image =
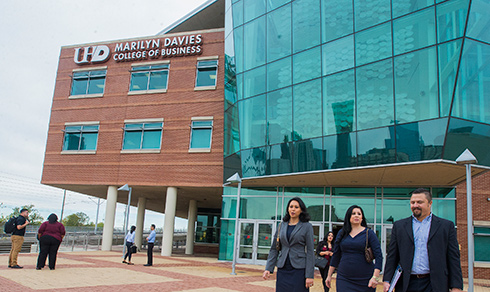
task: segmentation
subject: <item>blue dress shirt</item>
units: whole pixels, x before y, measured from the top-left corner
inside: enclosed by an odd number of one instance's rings
[[[155,242],[156,234],[155,230],[152,230],[150,233],[149,237],[148,235],[148,243],[153,243]]]
[[[415,249],[414,254],[411,274],[426,274],[430,273],[428,251],[427,246],[430,229],[432,218],[432,212],[421,222],[412,215],[412,225],[414,240]]]

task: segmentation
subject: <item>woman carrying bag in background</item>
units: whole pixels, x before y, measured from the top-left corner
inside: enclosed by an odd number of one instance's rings
[[[322,277],[322,281],[324,289],[325,292],[329,292],[329,288],[326,285],[325,281],[327,277],[328,273],[328,268],[329,270],[331,256],[333,255],[333,245],[334,235],[332,231],[329,231],[326,238],[319,242],[316,249],[316,254],[317,258],[322,257],[325,259],[321,264],[326,263],[324,264],[326,265],[322,266],[317,265],[318,268]]]

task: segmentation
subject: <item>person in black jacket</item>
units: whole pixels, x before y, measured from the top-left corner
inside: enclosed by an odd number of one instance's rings
[[[402,274],[395,287],[396,292],[432,292],[463,291],[463,282],[460,261],[460,255],[455,226],[451,221],[440,218],[431,213],[432,195],[427,189],[419,188],[412,192],[410,204],[413,215],[395,222],[393,226],[383,279],[385,292],[389,290],[391,280],[398,265],[402,267]]]
[[[28,210],[24,208],[25,209],[21,209],[20,214],[16,219],[16,227],[13,232],[11,238],[11,244],[12,242],[9,258],[9,263],[8,268],[20,269],[24,267],[19,266],[17,261],[19,252],[21,251],[22,245],[24,241],[24,237],[26,229],[26,226],[30,223],[28,219],[29,214]]]
[[[325,281],[327,277],[328,273],[328,268],[329,270],[331,256],[333,255],[333,245],[334,235],[332,231],[329,231],[326,238],[319,242],[316,249],[316,254],[319,256],[325,257],[327,260],[327,265],[323,268],[319,267],[319,270],[322,277],[322,281],[324,289],[325,292],[329,292],[329,288],[326,285]]]

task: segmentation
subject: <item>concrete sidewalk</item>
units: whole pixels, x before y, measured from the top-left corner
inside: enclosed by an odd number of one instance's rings
[[[261,277],[264,266],[237,265],[237,276],[230,275],[231,269],[231,262],[220,262],[213,258],[177,255],[170,257],[154,256],[154,267],[148,267],[143,266],[146,262],[146,253],[140,253],[133,255],[133,261],[136,265],[131,266],[121,263],[121,252],[87,251],[89,252],[59,252],[56,269],[52,271],[47,267],[42,270],[35,270],[37,254],[19,254],[19,263],[24,269],[11,269],[7,267],[8,255],[0,255],[0,262],[5,264],[0,266],[0,291],[7,291],[104,291],[173,291],[196,292],[233,292],[237,291],[248,292],[273,292],[275,285],[275,274],[266,282]],[[320,275],[317,271],[315,278],[315,284],[311,292],[323,292]],[[490,292],[490,281],[477,286],[476,292]],[[376,291],[382,291],[381,284]]]

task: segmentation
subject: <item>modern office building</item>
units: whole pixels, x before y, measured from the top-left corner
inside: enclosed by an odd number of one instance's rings
[[[220,252],[220,259],[233,259],[234,234],[239,233],[238,257],[240,262],[261,263],[266,259],[275,227],[285,212],[287,202],[294,196],[302,197],[312,218],[316,239],[323,237],[328,230],[338,231],[342,226],[346,209],[353,204],[363,206],[369,226],[378,234],[384,253],[389,242],[392,223],[411,214],[409,206],[410,191],[417,187],[431,188],[434,196],[433,212],[456,223],[462,251],[462,264],[465,271],[468,265],[466,239],[466,188],[458,183],[465,180],[464,167],[454,164],[455,159],[467,148],[477,157],[480,167],[473,167],[473,176],[486,171],[490,165],[490,28],[490,1],[451,0],[447,1],[367,0],[228,0],[226,5],[225,46],[225,92],[224,179],[237,172],[242,176],[241,188],[239,229],[235,231],[237,188],[225,188],[223,195]],[[474,209],[476,277],[486,278],[490,277],[490,220],[486,211]],[[475,178],[474,205],[490,207],[488,187],[490,176],[482,175]]]
[[[463,271],[468,271],[465,168],[455,163],[456,158],[467,148],[478,158],[478,164],[472,166],[473,184],[473,219],[475,247],[475,278],[490,278],[490,221],[487,210],[490,205],[490,80],[490,2],[486,0],[335,0],[210,0],[154,37],[62,48],[47,145],[43,183],[57,186],[124,203],[127,193],[116,193],[117,187],[127,183],[133,187],[133,205],[166,213],[166,217],[190,218],[188,239],[219,244],[219,260],[233,260],[236,240],[237,261],[241,263],[264,264],[277,225],[284,214],[287,202],[294,196],[301,196],[311,214],[316,240],[323,238],[328,230],[339,231],[346,209],[353,204],[362,205],[369,225],[376,231],[385,254],[393,222],[410,215],[409,200],[411,191],[417,187],[427,187],[433,192],[433,213],[456,223],[461,249]],[[237,172],[241,180],[240,186],[226,181]],[[96,64],[85,61],[102,59],[108,51],[109,60]],[[157,49],[160,55],[152,60],[149,51]],[[153,78],[167,82],[152,87]],[[195,212],[202,215],[194,230]],[[105,234],[112,232],[106,218]],[[174,223],[166,221],[167,230]]]

